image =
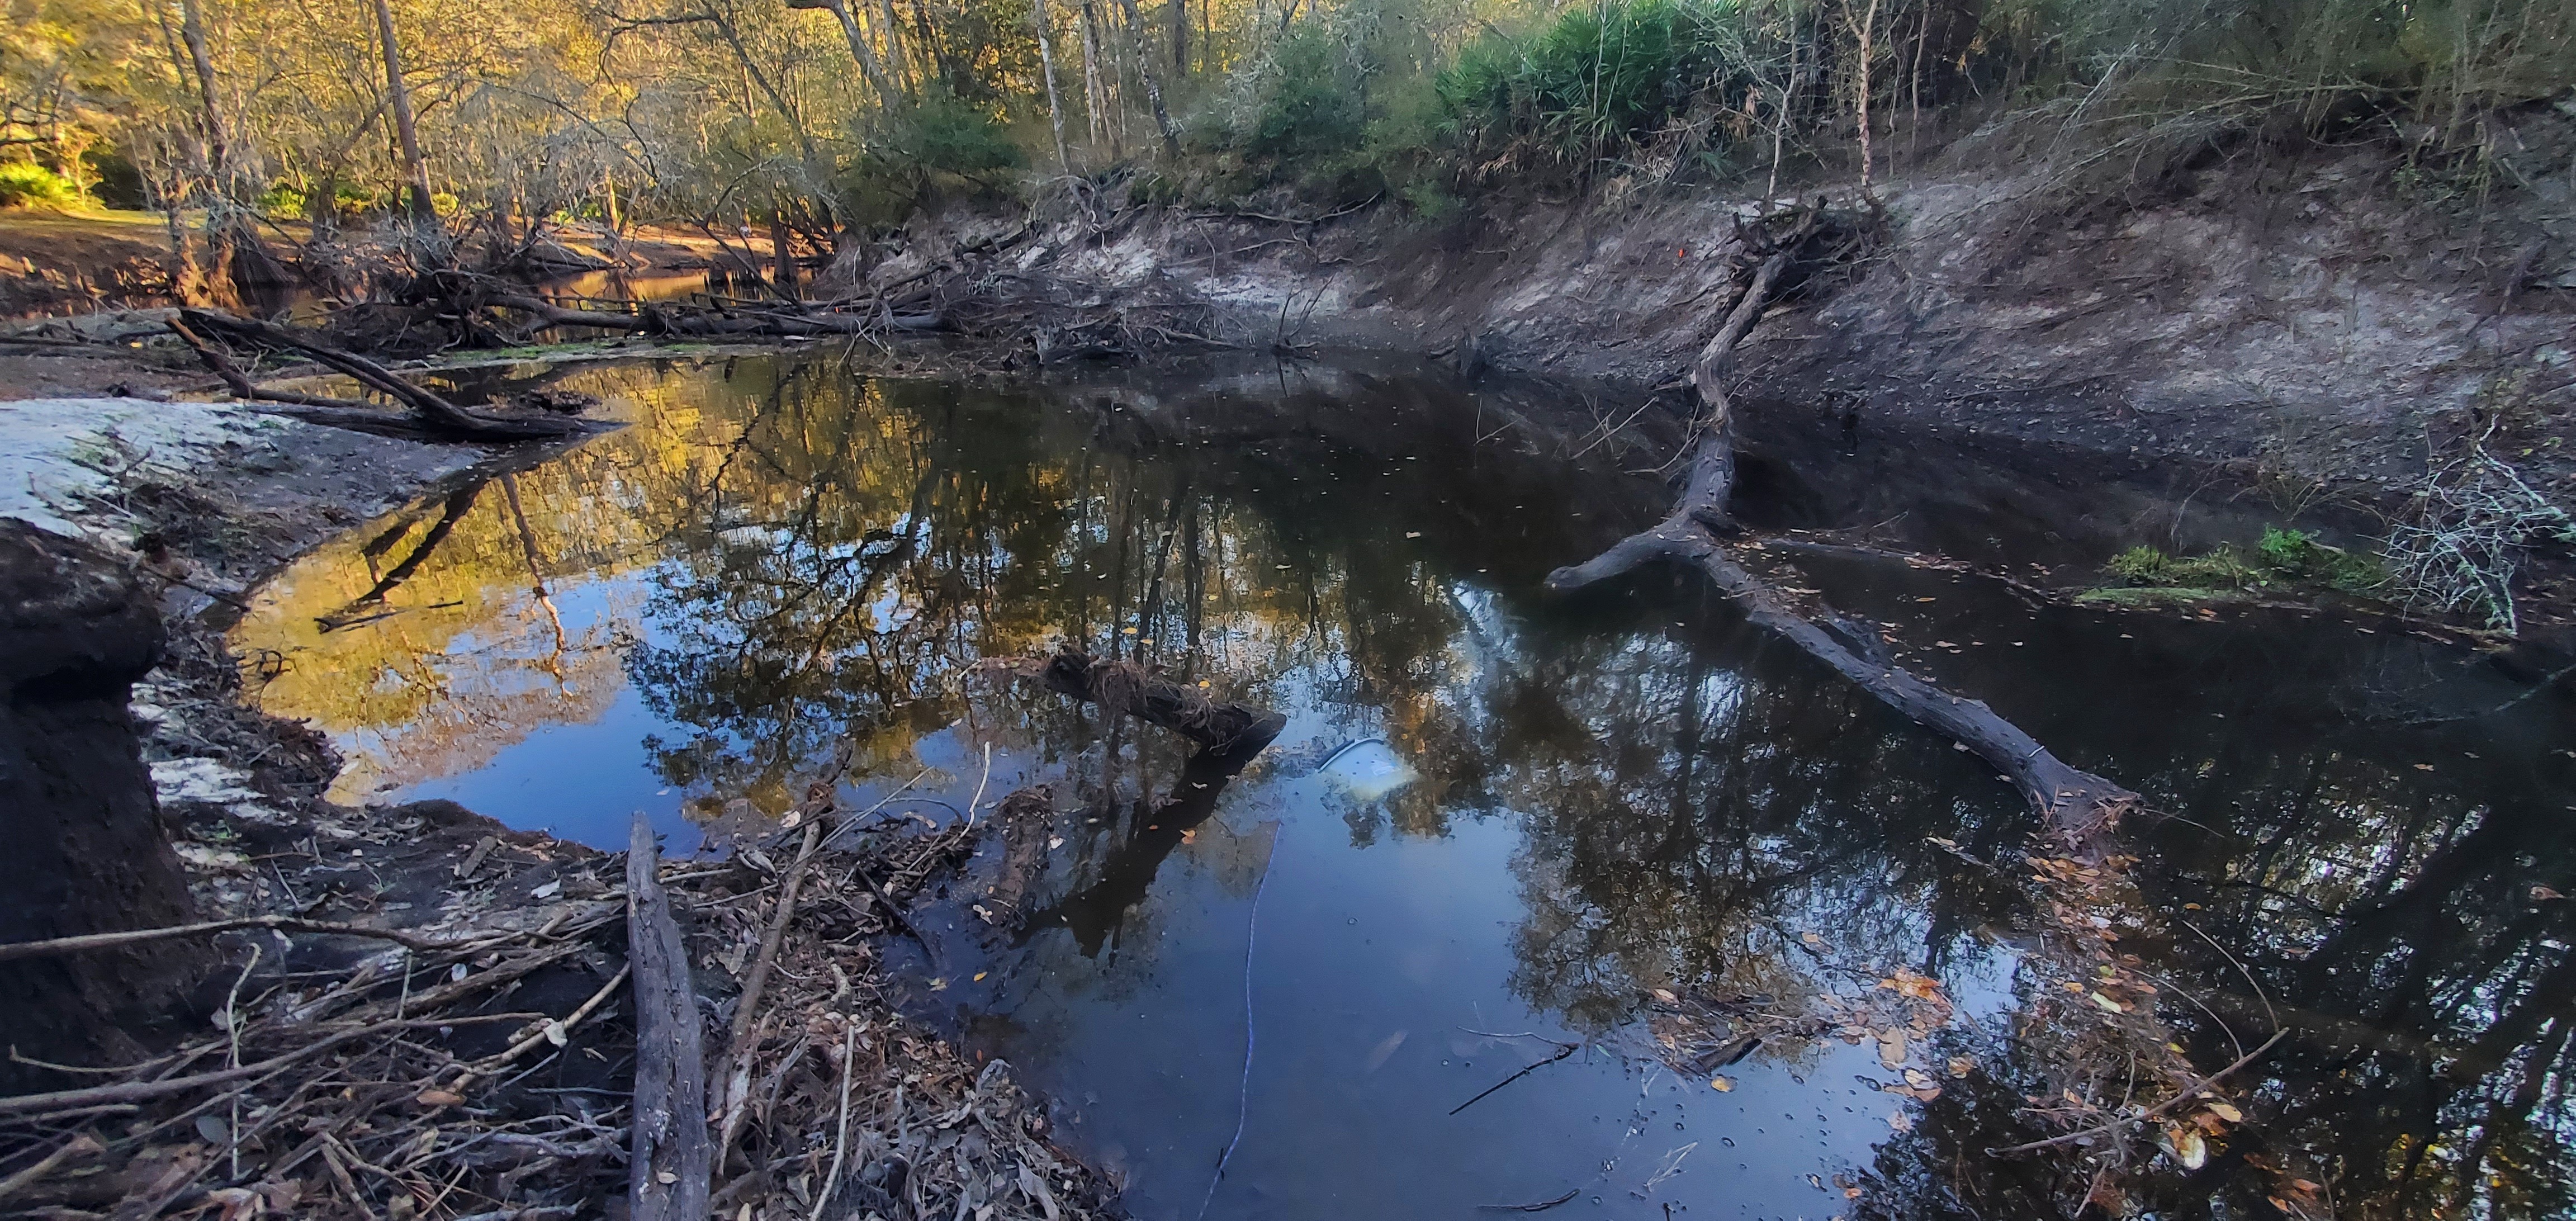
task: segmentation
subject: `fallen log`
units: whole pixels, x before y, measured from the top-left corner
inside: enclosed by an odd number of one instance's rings
[[[1776,299],[1783,280],[1831,256],[1832,227],[1819,225],[1820,210],[1809,213],[1784,239],[1768,239],[1760,232],[1747,234],[1748,246],[1765,256],[1744,292],[1699,357],[1692,376],[1703,406],[1694,430],[1699,437],[1681,495],[1666,519],[1615,544],[1589,561],[1550,573],[1548,589],[1568,593],[1655,562],[1678,563],[1701,572],[1757,626],[1775,633],[1905,716],[1952,739],[2015,785],[2069,854],[2097,862],[2112,851],[2111,834],[2124,814],[2142,804],[2136,792],[2068,764],[1983,703],[1951,694],[1891,663],[1874,629],[1823,607],[1811,613],[1737,560],[1724,540],[1738,529],[1725,507],[1736,477],[1731,405],[1724,386],[1735,346]]]
[[[1284,714],[1237,703],[1217,703],[1199,691],[1161,678],[1139,663],[1098,659],[1069,648],[1048,659],[1038,676],[1052,690],[1099,706],[1108,711],[1134,716],[1187,738],[1211,755],[1246,760],[1271,742],[1286,726]]]
[[[693,996],[685,951],[660,879],[654,834],[645,813],[636,811],[630,825],[630,849],[626,864],[629,960],[635,993],[637,1026],[628,1212],[633,1221],[704,1221],[708,1216],[713,1146],[708,1131],[700,1012]]]
[[[401,378],[372,361],[287,327],[206,310],[183,309],[173,327],[238,394],[247,388],[257,398],[292,403],[317,414],[306,419],[381,432],[387,426],[376,422],[403,419],[352,401],[296,395],[261,394],[226,360],[217,363],[215,349],[203,342],[204,335],[300,352],[405,406],[419,432],[452,440],[505,442],[567,437],[585,431],[582,422],[552,413],[500,415],[469,411]]]
[[[543,327],[582,328],[640,334],[694,337],[757,336],[803,337],[864,334],[880,330],[929,331],[943,329],[946,321],[936,313],[861,315],[821,307],[796,312],[780,304],[735,311],[691,309],[655,304],[634,313],[566,307],[526,294],[494,293],[483,296],[484,303],[530,315]]]

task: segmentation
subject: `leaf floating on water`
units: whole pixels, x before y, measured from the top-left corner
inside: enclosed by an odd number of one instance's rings
[[[1822,947],[1823,939],[1817,934],[1811,931],[1800,933],[1800,940],[1805,944],[1812,947]]]
[[[1934,1081],[1929,1074],[1917,1069],[1908,1068],[1903,1071],[1903,1077],[1907,1084],[1917,1089],[1930,1088],[1934,1085]]]
[[[2207,1146],[2200,1133],[2190,1128],[2176,1128],[2168,1131],[2177,1160],[2186,1168],[2196,1170],[2204,1166],[2207,1160]]]
[[[1660,1002],[1669,1005],[1678,1003],[1678,998],[1675,993],[1668,989],[1662,988],[1654,988],[1650,993]]]
[[[2535,885],[2530,888],[2529,894],[2532,901],[2539,902],[2564,899],[2564,895],[2550,887],[2543,885]]]
[[[1893,1070],[1903,1064],[1907,1054],[1908,1038],[1905,1030],[1892,1028],[1876,1032],[1879,1055],[1884,1066]]]
[[[1720,1075],[1713,1078],[1710,1083],[1713,1089],[1721,1093],[1732,1092],[1735,1086],[1734,1080],[1724,1075]]]
[[[1947,1063],[1947,1068],[1950,1075],[1955,1078],[1964,1078],[1969,1075],[1973,1068],[1973,1062],[1964,1057],[1950,1057]]]
[[[1890,1114],[1886,1117],[1886,1121],[1892,1130],[1898,1133],[1910,1132],[1913,1127],[1913,1121],[1909,1114],[1901,1110]]]

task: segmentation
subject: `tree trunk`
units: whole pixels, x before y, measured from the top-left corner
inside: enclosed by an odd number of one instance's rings
[[[877,96],[880,108],[890,105],[896,95],[874,50],[867,42],[846,0],[787,0],[787,8],[824,7],[833,14],[843,30],[848,47],[857,65]]]
[[[154,605],[114,559],[11,518],[0,520],[0,784],[0,836],[11,848],[0,856],[0,941],[15,942],[174,925],[194,919],[194,907],[182,869],[164,834],[151,781],[127,707],[130,685],[159,661],[164,634]],[[133,1060],[141,1051],[124,1032],[158,1018],[213,961],[204,943],[175,940],[0,963],[0,1028],[19,1054],[94,1068]],[[63,1088],[80,1080],[13,1062],[0,1063],[0,1093]]]
[[[795,295],[798,274],[792,247],[792,238],[782,208],[774,208],[770,224],[770,235],[773,247],[774,286],[780,295],[791,297]]]
[[[427,168],[418,137],[414,111],[406,82],[403,62],[388,0],[373,0],[384,60],[389,97],[405,168],[407,188],[410,195],[409,212],[415,224],[426,226],[436,223]]]
[[[204,128],[208,162],[207,169],[216,192],[221,193],[229,186],[230,156],[228,137],[220,112],[213,70],[198,0],[182,0],[181,36],[188,52],[202,110],[201,122]]]
[[[1189,24],[1187,0],[1167,0],[1167,19],[1170,29],[1172,64],[1172,70],[1176,78],[1186,74]]]
[[[1061,171],[1070,174],[1070,167],[1051,46],[1049,23],[1046,7],[1047,0],[1032,0],[1034,24],[1037,36],[1054,143]]]
[[[1177,158],[1179,151],[1176,127],[1169,115],[1158,80],[1151,65],[1152,56],[1147,45],[1135,0],[1120,0],[1137,57],[1137,71],[1168,155]]]
[[[1109,138],[1113,162],[1120,154],[1107,128],[1108,99],[1100,68],[1103,52],[1098,33],[1099,20],[1094,0],[1081,0],[1079,15],[1086,97],[1086,115],[1090,140],[1095,149]]]

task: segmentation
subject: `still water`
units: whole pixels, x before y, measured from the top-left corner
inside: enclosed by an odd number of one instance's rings
[[[588,368],[561,380],[609,399],[629,428],[359,528],[281,573],[234,635],[284,665],[254,698],[326,730],[348,758],[342,800],[453,799],[511,824],[619,848],[629,810],[648,810],[678,849],[765,825],[846,738],[859,747],[847,797],[949,820],[973,798],[1046,784],[1059,818],[1015,932],[986,934],[964,895],[922,913],[944,952],[908,984],[912,1007],[1016,1065],[1143,1218],[1474,1217],[1557,1201],[1556,1217],[2070,1216],[2087,1197],[2165,1216],[2550,1216],[2570,1209],[2567,1099],[2576,932],[2576,715],[2480,657],[2384,625],[2244,612],[2191,620],[2037,604],[1977,578],[1872,561],[1814,562],[1800,579],[1889,628],[1906,663],[1996,706],[2076,763],[2135,786],[2165,815],[2129,825],[2144,933],[2126,943],[2189,1059],[2205,1073],[2285,1024],[2292,1032],[2227,1092],[2242,1115],[2195,1170],[2157,1151],[2110,1175],[2077,1148],[1999,1158],[1986,1150],[2064,1131],[2028,1113],[2064,1088],[2117,1105],[2122,1065],[2071,1066],[2021,853],[2031,816],[1984,768],[1742,624],[1689,581],[1656,575],[1570,601],[1541,596],[1540,579],[1654,516],[1666,495],[1641,452],[1598,443],[1598,407],[1470,392],[1407,369],[1271,365],[1033,387],[851,378],[828,360],[782,357]],[[1043,653],[1060,640],[1155,663],[1176,679],[1289,714],[1288,731],[1240,776],[1193,770],[1176,740],[991,681],[978,661]],[[1759,472],[1755,520],[1827,526],[1835,503],[1943,514],[1964,479],[1879,438],[1816,460],[1781,455]],[[1778,1018],[1740,1061],[1696,1060],[1659,1043],[1674,1009],[1719,1002]],[[1920,972],[1938,1013],[1891,1046],[1858,1014]],[[1844,460],[1871,473],[1865,496],[1832,487]]]

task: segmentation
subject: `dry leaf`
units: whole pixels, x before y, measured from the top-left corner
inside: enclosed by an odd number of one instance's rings
[[[2200,1133],[2190,1128],[2176,1128],[2168,1131],[2177,1160],[2186,1168],[2196,1170],[2205,1165],[2207,1160],[2207,1147]]]
[[[432,1108],[458,1106],[464,1103],[464,1098],[456,1093],[444,1090],[432,1089],[418,1095],[416,1101],[421,1105]]]
[[[1969,1075],[1973,1068],[1973,1062],[1964,1057],[1951,1057],[1947,1063],[1947,1069],[1950,1075],[1955,1078],[1963,1078]]]
[[[1900,1133],[1910,1132],[1913,1126],[1913,1122],[1909,1114],[1899,1110],[1887,1116],[1886,1121],[1893,1131]]]
[[[1730,1092],[1734,1089],[1735,1083],[1731,1078],[1721,1075],[1713,1078],[1710,1083],[1711,1087],[1718,1092]]]
[[[2228,1123],[2243,1123],[2243,1115],[2239,1109],[2228,1103],[2217,1101],[2210,1101],[2207,1106],[2208,1111]]]

